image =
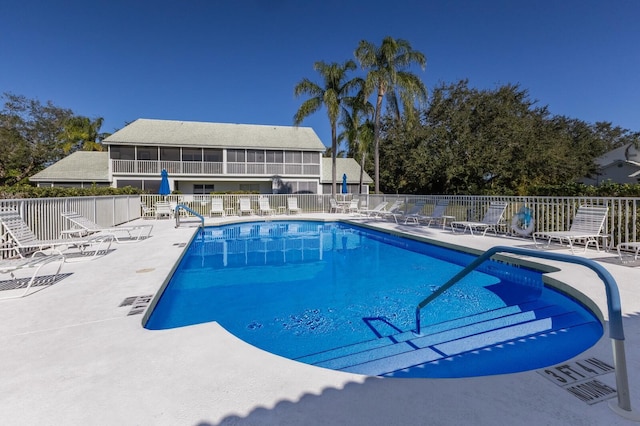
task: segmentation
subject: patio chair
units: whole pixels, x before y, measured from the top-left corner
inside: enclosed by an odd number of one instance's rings
[[[212,217],[215,215],[219,215],[222,217],[226,216],[226,213],[223,202],[224,200],[221,198],[212,198],[211,202],[211,206],[210,217]]]
[[[173,211],[169,202],[159,201],[161,202],[156,202],[155,207],[155,215],[156,219],[163,217],[171,218],[173,215]]]
[[[118,234],[122,234],[126,233],[126,242],[134,242],[149,238],[154,225],[147,224],[139,225],[129,225],[114,227],[102,227],[90,219],[73,211],[67,211],[61,213],[63,217],[71,223],[73,227],[70,229],[62,231],[62,237],[69,236],[83,237],[89,235],[100,233],[105,233],[112,234],[118,243],[123,242],[118,238]]]
[[[483,230],[482,236],[486,235],[487,231],[492,230],[496,236],[497,234],[497,227],[503,224],[503,218],[507,205],[505,202],[491,202],[483,218],[480,222],[468,221],[455,221],[451,222],[451,226],[452,232],[456,233],[456,229],[462,228],[463,234],[468,229],[473,236],[475,231]]]
[[[287,200],[287,205],[288,213],[291,214],[297,214],[302,212],[301,208],[298,207],[297,202],[297,198],[295,197],[288,197]]]
[[[451,220],[455,220],[455,216],[444,215],[449,204],[449,200],[445,199],[441,199],[437,201],[433,211],[431,215],[427,215],[420,218],[422,220],[426,222],[426,226],[429,227],[433,223],[441,223],[443,230],[446,226],[447,219]]]
[[[239,201],[239,215],[241,216],[245,214],[253,215],[254,211],[251,207],[251,203],[249,198],[240,198]]]
[[[622,262],[623,258],[621,250],[626,250],[633,251],[634,253],[634,260],[638,260],[638,258],[640,254],[640,242],[623,242],[618,244],[617,248],[617,252],[620,260],[621,260]]]
[[[334,198],[330,198],[330,206],[329,213],[345,213],[344,206],[340,205]]]
[[[345,209],[347,213],[359,213],[359,201],[357,198],[353,198]]]
[[[259,200],[259,214],[262,215],[271,215],[275,214],[275,209],[271,208],[268,198],[262,196]]]
[[[145,203],[141,202],[141,212],[142,210],[141,216],[143,219],[154,218],[155,216],[155,209],[152,207],[147,206]]]
[[[75,247],[79,250],[82,258],[89,258],[94,259],[99,255],[108,253],[110,246],[114,239],[114,235],[102,233],[83,237],[71,238],[64,238],[53,240],[42,240],[37,237],[22,218],[16,210],[10,209],[0,210],[0,222],[5,233],[1,237],[2,243],[0,247],[0,253],[5,252],[15,252],[20,257],[25,258],[25,254],[36,251],[41,250]],[[94,245],[98,245],[91,256],[87,250],[88,246],[93,248]]]
[[[553,240],[557,240],[561,245],[563,241],[567,242],[572,253],[574,253],[573,243],[577,241],[584,241],[585,245],[584,252],[592,242],[599,252],[599,239],[606,239],[608,235],[601,234],[608,214],[608,206],[600,206],[580,205],[571,224],[569,231],[551,231],[549,232],[541,231],[533,233],[534,244],[538,247],[538,239],[542,238],[547,240],[547,248]]]
[[[21,293],[14,292],[8,296],[0,297],[1,300],[25,297],[39,276],[48,283],[55,283],[65,260],[64,256],[61,252],[57,251],[51,254],[47,254],[42,251],[38,251],[28,258],[12,259],[4,259],[0,260],[0,274],[9,274],[11,278],[9,286],[3,285],[3,291],[8,291],[24,289]],[[45,266],[58,262],[57,270],[53,276],[40,276],[40,272]],[[33,272],[25,285],[25,278],[20,278],[16,276],[17,271],[33,269]]]

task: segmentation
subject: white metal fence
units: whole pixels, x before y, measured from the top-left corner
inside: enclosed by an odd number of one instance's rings
[[[60,237],[60,232],[69,226],[61,216],[61,212],[70,210],[83,214],[103,226],[112,226],[124,223],[141,217],[141,202],[152,208],[157,201],[165,199],[174,204],[182,203],[207,218],[211,211],[211,197],[222,197],[224,207],[229,214],[237,214],[240,198],[249,198],[253,209],[258,212],[258,200],[264,196],[268,199],[270,207],[277,213],[286,213],[288,197],[296,197],[298,207],[305,213],[329,212],[331,196],[318,194],[235,194],[230,195],[170,195],[166,197],[158,195],[114,196],[0,200],[0,209],[10,208],[18,211],[37,236],[42,239],[52,239]],[[508,204],[502,231],[509,232],[511,219],[523,205],[532,209],[536,231],[560,231],[569,229],[577,208],[583,204],[608,206],[609,210],[604,232],[609,236],[611,246],[623,241],[640,241],[640,225],[639,220],[640,198],[586,197],[521,197],[421,195],[371,195],[339,194],[338,200],[347,201],[358,197],[361,208],[372,208],[381,202],[392,202],[398,199],[404,203],[402,210],[408,210],[418,201],[426,203],[422,212],[429,215],[438,199],[445,199],[449,201],[446,214],[460,220],[480,220],[491,201],[502,201]],[[2,228],[3,244],[7,242]]]

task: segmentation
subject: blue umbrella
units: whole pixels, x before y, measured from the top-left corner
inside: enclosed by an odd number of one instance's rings
[[[165,196],[170,194],[171,192],[170,185],[169,187],[168,174],[167,172],[164,168],[161,173],[161,182],[160,187],[158,193],[161,195]]]
[[[343,174],[342,181],[342,193],[344,194],[348,193],[347,180],[347,175],[345,174]]]

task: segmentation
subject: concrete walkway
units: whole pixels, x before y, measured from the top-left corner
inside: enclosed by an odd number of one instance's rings
[[[115,244],[111,253],[97,260],[65,264],[61,272],[69,276],[22,299],[0,301],[0,423],[7,425],[448,425],[615,425],[636,424],[615,414],[605,401],[589,405],[538,371],[487,377],[456,379],[384,379],[337,372],[291,361],[259,350],[230,335],[215,322],[162,331],[152,331],[142,328],[142,314],[128,315],[136,305],[120,306],[125,299],[155,294],[167,278],[196,229],[194,223],[175,228],[173,220],[153,220],[153,237],[139,243]],[[588,250],[586,257],[599,258],[618,282],[622,300],[632,407],[637,415],[640,403],[640,269],[616,264],[613,254]],[[532,246],[531,240],[505,237],[454,235],[445,230],[375,221],[377,226],[479,250],[498,245]],[[606,316],[606,302],[603,284],[591,270],[564,264],[562,271],[551,274],[591,297]],[[606,338],[575,359],[595,359],[614,365],[610,340]],[[615,388],[613,372],[596,376],[599,382]],[[307,217],[361,219],[337,215],[302,216]],[[138,311],[144,311],[147,298],[137,300]],[[221,223],[224,219],[208,219],[208,223]]]

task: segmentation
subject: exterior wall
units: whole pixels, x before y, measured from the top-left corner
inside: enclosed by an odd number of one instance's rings
[[[637,172],[639,168],[623,161],[617,161],[599,171],[600,174],[594,178],[591,179],[585,178],[580,181],[586,184],[597,185],[609,180],[615,183],[632,183],[634,184],[640,182],[638,178],[628,177],[633,173]]]

